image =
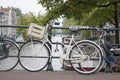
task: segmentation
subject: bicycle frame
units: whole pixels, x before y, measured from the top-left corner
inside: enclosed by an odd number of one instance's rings
[[[62,46],[65,46],[63,47],[64,49],[63,50],[65,50],[66,47],[66,53],[65,54],[61,54],[65,56],[62,56],[62,57],[64,60],[71,60],[69,59],[69,53],[70,53],[72,47],[72,43],[74,43],[74,45],[76,45],[76,46],[79,47],[77,46],[77,42],[75,42],[74,38],[75,37],[74,34],[72,34],[71,38],[68,45],[67,46],[64,43],[61,42],[61,43],[58,43],[58,42],[52,42],[48,39],[48,35],[52,37],[53,36],[47,33],[46,37],[45,37],[45,40],[42,41],[43,42],[43,44],[47,45],[48,48],[49,48],[50,51],[50,54],[53,51],[50,49],[50,46],[48,44],[49,43],[52,46],[54,44],[57,46],[57,45],[62,45]],[[78,47],[79,50],[82,54],[84,56],[82,52]],[[49,56],[52,58],[52,55]],[[55,50],[55,47],[54,50]],[[47,42],[49,42],[47,43]],[[64,52],[64,51],[63,51]],[[59,56],[60,56],[60,55]]]

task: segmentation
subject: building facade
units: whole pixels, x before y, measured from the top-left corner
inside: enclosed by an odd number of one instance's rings
[[[16,12],[12,9],[14,8],[6,7],[8,8],[3,8],[1,5],[0,10],[0,25],[14,25],[16,24],[17,20]],[[5,35],[11,37],[15,36],[16,34],[16,30],[17,29],[8,27],[6,28],[3,26],[4,27],[0,27],[0,35],[4,35],[3,36]]]

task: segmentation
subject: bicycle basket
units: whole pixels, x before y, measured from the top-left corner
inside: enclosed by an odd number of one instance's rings
[[[28,30],[27,34],[32,37],[40,39],[43,39],[44,37],[45,32],[46,28],[42,26],[32,23],[31,23]]]

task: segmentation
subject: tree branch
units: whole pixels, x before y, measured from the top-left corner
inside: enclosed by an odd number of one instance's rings
[[[108,4],[102,4],[98,5],[100,4],[95,4],[82,1],[79,2],[75,5],[84,4],[85,4],[98,7],[107,7],[115,4],[120,3],[120,1],[107,3]]]

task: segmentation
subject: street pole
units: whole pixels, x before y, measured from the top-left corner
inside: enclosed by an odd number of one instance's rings
[[[53,71],[52,61],[52,57],[51,57],[49,62],[48,63],[47,71]],[[49,29],[49,31],[47,32],[51,32],[52,26],[53,25],[48,25]],[[47,43],[51,50],[52,52],[52,45],[51,45],[48,43]],[[50,42],[51,40],[51,36],[48,35],[48,38]],[[51,35],[53,33],[49,33]]]
[[[114,6],[114,11],[115,9],[114,14],[115,24],[115,28],[119,28],[118,21],[118,3],[115,3]],[[115,31],[115,43],[118,44],[119,44],[119,31]]]

